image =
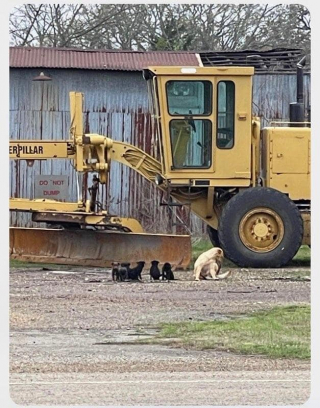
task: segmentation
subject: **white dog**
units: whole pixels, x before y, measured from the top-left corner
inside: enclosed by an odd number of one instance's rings
[[[201,254],[197,259],[194,265],[194,272],[195,280],[206,279],[207,276],[211,276],[215,280],[224,279],[231,273],[228,271],[223,274],[219,274],[224,257],[223,249],[215,247]]]

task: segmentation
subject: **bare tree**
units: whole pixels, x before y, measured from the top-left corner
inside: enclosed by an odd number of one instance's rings
[[[123,5],[109,5],[108,12],[100,13],[101,6],[97,5],[71,4],[49,4],[33,5],[27,4],[14,9],[10,17],[10,32],[13,45],[17,45],[66,47],[89,46],[92,35],[99,36],[99,31],[108,25],[112,26],[119,23],[117,17],[130,7]]]
[[[14,8],[10,18],[11,45],[118,49],[131,50],[216,50],[264,49],[278,47],[295,47],[304,48],[307,53],[310,49],[310,13],[304,6],[287,4],[278,5],[244,4],[237,5],[231,4],[83,4],[43,4],[37,5],[27,4]]]

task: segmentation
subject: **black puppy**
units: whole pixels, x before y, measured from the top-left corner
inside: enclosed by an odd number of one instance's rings
[[[113,281],[117,281],[120,280],[120,275],[119,270],[120,264],[117,262],[112,262],[112,279]]]
[[[154,259],[151,263],[150,274],[150,280],[159,280],[161,274],[158,266],[159,262],[155,260]]]
[[[128,279],[129,275],[130,263],[126,262],[122,262],[120,268],[119,267],[120,280],[123,281],[124,281]]]
[[[128,271],[130,264],[131,263],[126,263],[112,262],[112,280],[115,281],[125,281],[127,278],[128,280]]]
[[[128,278],[132,280],[142,280],[141,274],[144,267],[145,263],[144,261],[139,261],[138,263],[137,261],[137,266],[134,268],[129,268],[128,271]]]
[[[162,270],[162,280],[166,279],[167,280],[174,280],[174,276],[171,265],[171,264],[167,262],[163,265]]]

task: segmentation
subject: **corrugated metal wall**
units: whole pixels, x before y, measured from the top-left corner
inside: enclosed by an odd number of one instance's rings
[[[112,136],[113,139],[123,141],[139,146],[149,153],[154,154],[154,141],[148,104],[146,83],[143,79],[141,73],[133,72],[68,70],[44,70],[53,80],[49,82],[35,82],[31,80],[40,73],[38,69],[11,69],[10,86],[10,138],[67,139],[69,134],[70,119],[69,104],[69,91],[79,91],[85,94],[84,114],[85,120],[85,131]],[[116,163],[112,163],[110,176],[112,181],[108,190],[102,188],[102,194],[98,199],[104,202],[107,196],[109,212],[118,215],[136,217],[149,229],[155,228],[165,232],[166,222],[165,209],[153,204],[155,198],[159,201],[159,194],[153,186],[127,167]],[[77,199],[77,176],[69,160],[58,160],[36,161],[32,167],[28,167],[25,161],[11,161],[11,180],[10,185],[12,197],[34,198],[34,174],[53,175],[65,174],[69,176],[70,197],[73,201]],[[15,213],[11,215],[11,225],[22,226],[33,226],[29,214]],[[88,180],[84,176],[85,186],[91,185],[92,175],[88,175]]]
[[[85,93],[85,131],[107,135],[116,140],[124,141],[138,146],[154,156],[155,149],[150,112],[148,108],[147,88],[140,72],[131,72],[49,69],[43,71],[53,79],[49,82],[33,82],[32,79],[40,73],[39,69],[21,69],[10,70],[10,138],[61,139],[68,139],[70,122],[69,103],[69,91],[79,91]],[[160,193],[149,183],[128,168],[117,163],[112,163],[110,187],[102,192],[101,201],[107,199],[109,212],[117,215],[134,217],[140,220],[147,230],[157,232],[166,232],[167,224],[166,211],[164,207],[159,207]],[[296,84],[295,75],[262,75],[254,77],[254,113],[269,118],[288,118],[289,102],[295,100]],[[35,161],[33,167],[28,167],[26,162],[10,160],[10,188],[12,197],[34,198],[34,178],[36,174],[51,175],[68,175],[71,200],[77,200],[77,176],[68,160]],[[11,217],[11,224],[17,226],[32,226],[30,215],[13,213]],[[192,231],[200,234],[204,229],[202,222],[195,217],[192,217]],[[307,103],[310,99],[310,77],[305,75]],[[91,174],[85,180],[85,190],[91,183]]]
[[[271,74],[269,75],[255,75],[253,81],[253,113],[260,117],[261,117],[262,126],[268,126],[268,119],[275,120],[283,119],[284,120],[289,120],[289,104],[296,101],[296,74]],[[306,74],[304,77],[305,104],[306,108],[310,103],[310,75]]]

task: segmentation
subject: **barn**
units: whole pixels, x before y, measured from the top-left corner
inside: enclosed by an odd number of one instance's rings
[[[69,91],[77,91],[85,93],[84,115],[86,132],[97,133],[136,145],[151,154],[155,153],[155,141],[153,135],[153,124],[149,108],[146,84],[142,77],[141,69],[149,65],[205,65],[254,65],[256,70],[253,89],[254,113],[262,117],[264,126],[272,119],[288,119],[289,103],[295,100],[296,85],[295,64],[301,57],[301,50],[275,50],[267,53],[249,51],[237,53],[209,52],[205,53],[160,51],[152,52],[98,50],[85,50],[60,48],[10,47],[10,139],[67,139],[69,135],[70,120],[69,103]],[[111,214],[134,217],[141,221],[146,230],[154,232],[167,232],[168,220],[166,209],[160,206],[161,196],[157,190],[133,171],[116,163],[112,163],[109,185],[102,188],[100,199]],[[59,160],[38,161],[29,167],[26,162],[11,160],[10,165],[10,197],[36,198],[34,180],[36,175],[68,175],[69,200],[75,201],[79,195],[86,196],[91,182],[91,175],[78,176],[69,161]],[[14,226],[33,226],[30,214],[12,213],[10,223]],[[200,234],[205,230],[201,221],[191,216],[191,230],[196,234]],[[310,99],[310,75],[308,70],[304,77],[307,106]],[[34,81],[41,71],[49,77],[50,81]]]

